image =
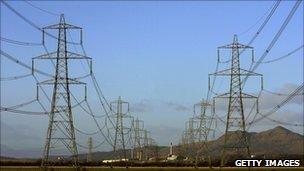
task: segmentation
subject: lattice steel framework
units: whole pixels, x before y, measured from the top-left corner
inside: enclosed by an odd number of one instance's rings
[[[208,136],[210,133],[215,131],[214,127],[218,126],[217,125],[216,119],[212,116],[213,106],[208,102],[206,102],[203,98],[200,103],[194,104],[193,109],[194,115],[196,115],[195,119],[200,121],[196,132],[196,136],[199,142],[203,141],[207,141],[208,137]],[[209,109],[209,115],[207,115],[208,111]],[[198,108],[199,110],[196,109]]]
[[[224,144],[221,156],[221,166],[225,165],[226,161],[228,155],[241,155],[244,157],[250,157],[249,140],[246,133],[245,128],[244,110],[244,106],[243,99],[253,99],[258,100],[258,98],[252,95],[248,94],[242,92],[243,85],[241,80],[241,76],[249,77],[250,76],[261,76],[261,88],[263,84],[263,78],[261,74],[255,73],[251,71],[245,70],[240,68],[240,60],[239,58],[240,54],[239,50],[242,49],[244,52],[244,49],[251,49],[253,59],[253,47],[243,45],[239,43],[236,35],[234,34],[233,43],[218,48],[218,61],[220,57],[220,49],[232,49],[231,68],[220,71],[209,75],[209,81],[210,79],[210,75],[217,76],[230,76],[230,92],[226,93],[214,97],[214,103],[216,98],[228,98],[229,102],[228,105],[228,109],[226,123],[224,139]],[[237,131],[234,136],[228,131]],[[258,111],[258,105],[256,105],[257,109]],[[228,151],[229,148],[232,151]],[[209,86],[210,88],[210,81]],[[227,153],[230,152],[230,154]]]
[[[63,14],[61,14],[59,24],[51,25],[43,28],[43,44],[44,42],[44,35],[46,29],[58,29],[57,47],[57,51],[41,55],[33,58],[32,61],[32,67],[34,70],[34,61],[38,59],[47,59],[52,61],[55,67],[55,73],[52,79],[44,81],[38,84],[53,85],[53,93],[51,101],[51,110],[49,114],[49,121],[47,133],[46,142],[44,147],[43,158],[41,165],[46,166],[50,164],[51,160],[50,156],[59,156],[53,149],[58,148],[62,145],[67,149],[70,154],[59,154],[62,155],[71,155],[72,157],[73,163],[76,167],[78,164],[78,153],[76,144],[74,128],[71,105],[71,101],[70,84],[77,84],[86,85],[85,83],[81,82],[74,78],[69,78],[68,59],[81,59],[92,60],[89,57],[75,53],[69,52],[67,46],[67,40],[66,35],[68,29],[75,29],[80,30],[80,36],[82,31],[80,27],[75,26],[65,23],[65,19]],[[85,92],[85,99],[86,97],[86,90]],[[53,60],[56,60],[55,64]],[[61,148],[60,151],[64,151]]]
[[[138,160],[142,160],[143,150],[142,148],[143,144],[142,139],[143,141],[144,135],[143,137],[144,131],[144,123],[141,119],[140,121],[138,118],[134,120],[132,120],[133,129],[132,131],[134,139],[133,150],[134,154],[135,152],[134,158]]]
[[[92,162],[92,158],[93,160],[92,156],[93,142],[92,137],[89,137],[88,140],[88,151],[87,158],[87,162]]]
[[[152,141],[152,139],[150,135],[150,132],[146,130],[144,130],[143,144],[144,150],[144,154],[145,160],[148,160],[149,158],[151,149],[150,149]]]
[[[197,120],[194,119],[196,118],[191,117],[188,121],[187,120],[185,124],[186,130],[185,129],[186,137],[185,135],[187,144],[193,144],[195,141],[196,136],[195,138],[195,136],[197,129],[195,125],[197,125]]]
[[[125,138],[126,133],[125,130],[130,130],[130,128],[126,127],[124,124],[124,120],[127,118],[132,118],[130,117],[132,116],[128,115],[129,111],[129,103],[125,101],[122,100],[120,96],[119,96],[118,100],[116,100],[110,103],[110,107],[112,112],[113,110],[115,121],[115,129],[114,144],[113,149],[114,153],[116,153],[120,151],[118,150],[122,150],[122,157],[120,152],[119,155],[120,159],[125,158],[123,159],[127,159],[126,142],[126,136]]]
[[[211,161],[207,142],[208,141],[208,137],[211,133],[215,134],[215,129],[217,126],[217,122],[215,118],[213,117],[212,108],[213,106],[209,103],[202,99],[199,103],[195,104],[194,103],[193,110],[195,116],[196,114],[196,120],[198,120],[198,125],[196,131],[196,139],[198,140],[199,144],[196,155],[196,164],[199,162],[197,161],[202,159],[205,160],[208,156],[209,165],[211,165]],[[207,115],[207,114],[209,110],[209,115]],[[204,157],[200,159],[199,159],[200,157]],[[198,108],[199,110],[196,109]]]

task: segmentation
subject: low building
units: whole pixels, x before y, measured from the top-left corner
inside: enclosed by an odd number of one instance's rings
[[[112,163],[126,161],[130,161],[127,159],[122,158],[124,159],[113,159],[103,160],[102,163]]]

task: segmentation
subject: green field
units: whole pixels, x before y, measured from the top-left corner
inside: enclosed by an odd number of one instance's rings
[[[66,167],[51,167],[46,171],[98,171],[102,170],[109,171],[127,171],[125,170],[132,171],[179,171],[210,170],[283,170],[281,171],[286,170],[286,171],[291,170],[304,170],[304,167],[293,168],[281,167],[270,167],[266,168],[260,167],[252,168],[230,167],[221,168],[217,167],[210,168],[208,167],[192,168],[194,167],[134,167],[130,168],[118,167],[113,168],[105,167],[83,167],[77,170],[76,168]],[[43,171],[45,170],[39,167],[15,166],[1,166],[0,169],[2,171]]]

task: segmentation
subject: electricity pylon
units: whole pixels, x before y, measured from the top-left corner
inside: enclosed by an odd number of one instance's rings
[[[241,80],[241,76],[249,77],[250,76],[261,76],[261,88],[262,86],[262,75],[257,73],[240,68],[240,60],[239,58],[240,54],[239,50],[242,49],[244,52],[244,49],[251,49],[251,54],[253,59],[253,47],[243,45],[239,43],[236,35],[234,34],[233,43],[218,48],[218,62],[220,57],[220,49],[232,49],[231,68],[223,70],[209,75],[209,81],[210,79],[210,75],[217,76],[230,76],[230,92],[222,94],[213,98],[224,98],[229,99],[227,116],[225,132],[224,139],[224,144],[221,156],[221,166],[225,165],[228,154],[228,149],[231,149],[230,154],[231,156],[242,155],[242,157],[250,157],[250,151],[249,147],[250,141],[247,136],[245,127],[244,110],[244,106],[243,99],[254,99],[258,101],[258,98],[254,96],[249,94],[243,93],[242,89],[244,85],[243,85]],[[232,137],[232,134],[228,131],[237,131],[235,137]],[[209,91],[210,89],[210,80],[209,82]],[[257,109],[258,111],[258,105],[256,105]]]
[[[185,122],[185,130],[183,132],[182,139],[182,143],[185,149],[185,154],[189,157],[193,158],[194,151],[196,151],[195,146],[196,148],[197,136],[196,136],[198,129],[198,123],[199,123],[197,119],[193,117],[192,116],[189,120]]]
[[[187,137],[186,135],[187,139],[186,142],[189,144],[191,144],[195,142],[195,134],[196,130],[195,125],[196,125],[195,123],[195,119],[193,118],[189,118],[188,122],[187,120],[185,125],[186,129],[186,131]]]
[[[134,139],[133,150],[134,148],[133,152],[135,153],[135,157],[136,159],[141,161],[142,159],[142,152],[143,154],[142,147],[143,143],[142,143],[144,127],[144,124],[142,120],[139,120],[138,118],[134,120],[132,120],[133,129],[132,133],[133,132]]]
[[[129,103],[122,100],[120,96],[119,96],[118,100],[111,102],[110,105],[111,111],[115,112],[114,113],[115,123],[115,131],[114,144],[113,149],[114,153],[119,152],[119,155],[120,159],[122,158],[120,154],[119,150],[122,150],[124,160],[125,159],[127,158],[126,146],[125,142],[125,134],[127,133],[123,132],[127,129],[128,129],[124,124],[124,119],[131,116],[128,115],[129,111]]]
[[[194,104],[193,108],[195,117],[196,120],[200,120],[198,122],[199,124],[196,133],[197,138],[199,142],[202,141],[207,141],[209,135],[211,131],[214,132],[214,128],[211,127],[216,127],[216,121],[212,115],[212,105],[204,100],[203,98],[200,103]],[[199,110],[196,109],[199,108]],[[209,114],[209,115],[206,114],[210,113]]]
[[[48,59],[52,61],[55,60],[54,67],[55,65],[55,73],[52,79],[44,81],[38,84],[53,85],[53,93],[51,101],[51,110],[49,116],[49,121],[47,133],[46,141],[43,154],[44,154],[43,159],[41,165],[45,166],[49,165],[51,161],[50,156],[66,155],[68,154],[55,154],[53,149],[57,148],[60,144],[64,146],[72,156],[73,163],[76,167],[78,164],[78,153],[76,143],[75,136],[72,113],[71,102],[70,84],[79,84],[86,85],[74,78],[69,77],[68,63],[68,59],[87,59],[91,60],[91,58],[79,54],[73,53],[68,51],[67,45],[67,41],[66,36],[68,29],[75,29],[80,30],[80,36],[82,28],[65,23],[65,19],[63,14],[61,14],[59,24],[55,24],[43,28],[43,44],[44,42],[44,35],[46,29],[58,29],[57,46],[57,51],[41,55],[33,58],[32,67],[34,70],[34,59]],[[57,149],[64,153],[63,149]],[[50,153],[53,151],[53,154]]]
[[[209,165],[211,165],[211,160],[208,147],[207,140],[208,142],[208,137],[211,133],[211,132],[215,133],[215,129],[217,125],[217,123],[212,114],[212,105],[204,100],[203,98],[200,103],[194,104],[193,109],[194,114],[199,121],[198,122],[198,127],[196,131],[196,136],[198,140],[199,144],[198,143],[199,149],[197,150],[196,157],[196,164],[198,163],[198,159],[203,152],[204,156],[204,160],[206,156],[207,158],[208,156]],[[209,110],[209,115],[207,115],[207,114]],[[199,110],[196,109],[199,108]]]
[[[92,137],[89,137],[88,140],[88,151],[87,158],[87,162],[92,162],[92,154],[93,144]]]
[[[150,136],[150,132],[146,130],[144,130],[144,135],[143,139],[144,137],[143,143],[144,143],[143,147],[144,145],[144,150],[145,160],[148,160],[149,159],[149,155],[150,149],[149,150],[150,146],[150,138],[151,140]]]

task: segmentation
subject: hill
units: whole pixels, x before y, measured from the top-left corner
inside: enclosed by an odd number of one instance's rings
[[[272,129],[258,133],[254,132],[248,132],[247,134],[250,140],[251,144],[250,143],[251,154],[269,156],[274,156],[283,155],[287,156],[294,155],[304,155],[304,146],[303,148],[304,141],[304,136],[297,133],[291,131],[281,126],[279,126]],[[174,153],[181,156],[189,156],[195,157],[198,148],[202,147],[202,143],[195,143],[193,144],[174,146]],[[224,135],[213,141],[209,141],[205,144],[207,144],[210,152],[210,156],[219,157],[224,143]],[[110,159],[114,157],[114,155],[112,151],[108,152],[97,152],[93,153],[93,159],[98,160]],[[158,155],[160,158],[164,158],[168,155],[169,151],[169,147],[158,147]],[[229,141],[231,144],[236,143],[235,138],[241,134],[239,131],[229,132],[232,141]],[[80,158],[84,160],[86,159],[87,154],[80,154]],[[155,155],[151,149],[149,156]],[[127,156],[130,156],[130,150],[127,151]]]
[[[279,126],[272,129],[258,133],[254,132],[247,132],[247,136],[250,141],[250,148],[251,154],[262,156],[287,156],[304,155],[304,146],[303,148],[304,140],[304,136],[293,132],[281,126]],[[215,140],[207,142],[206,144],[209,149],[210,155],[211,156],[217,157],[221,155],[221,151],[223,147],[224,143],[224,135]],[[203,145],[199,143],[195,143],[190,145],[190,146],[194,147],[189,149],[189,146],[177,146],[176,148],[180,150],[180,155],[193,156],[197,153],[193,152],[200,146]],[[235,131],[230,133],[229,131],[230,137],[228,144],[236,144],[239,136],[240,138],[241,132],[239,131]]]
[[[251,154],[267,156],[303,156],[304,152],[304,136],[297,133],[291,131],[283,127],[279,126],[272,129],[257,133],[255,132],[248,132],[247,134],[250,140],[251,144],[250,143]],[[193,143],[193,144],[173,146],[174,154],[181,156],[187,156],[194,157],[197,153],[198,149],[202,148],[203,143]],[[206,143],[209,149],[209,156],[218,157],[220,156],[224,141],[224,136],[222,136],[217,139]],[[112,159],[118,156],[123,156],[122,150],[115,153],[113,151],[103,152],[99,151],[93,153],[93,160],[98,161],[108,159]],[[163,146],[159,147],[151,147],[148,151],[149,157],[156,156],[156,151],[159,158],[166,158],[169,152],[169,147]],[[241,134],[238,130],[234,132],[229,132],[231,139],[231,143],[236,143],[235,138]],[[1,161],[11,160],[34,160],[32,159],[27,159],[23,157],[17,158],[12,158],[1,156]],[[84,161],[86,160],[88,154],[79,154],[79,158]],[[131,153],[131,150],[127,150],[127,156],[129,157]],[[203,151],[202,154],[206,154]]]

